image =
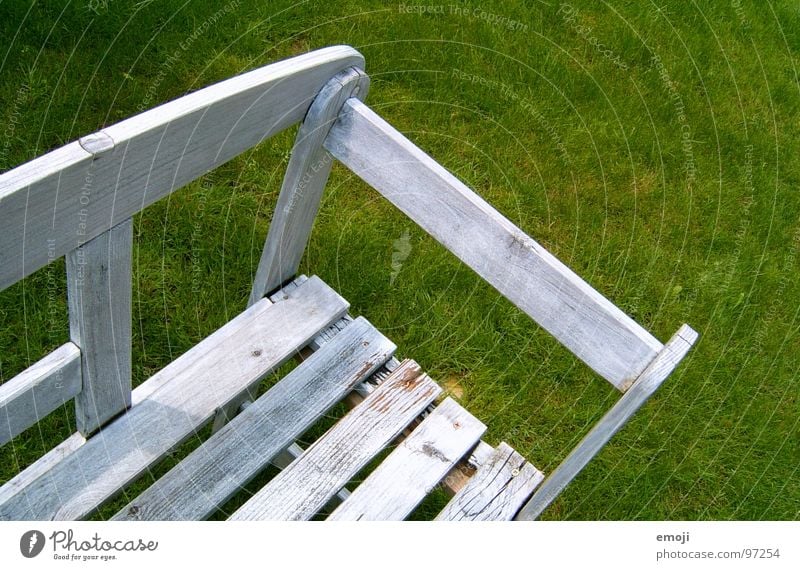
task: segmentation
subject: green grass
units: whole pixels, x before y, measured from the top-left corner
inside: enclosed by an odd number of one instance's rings
[[[4,170],[145,108],[266,63],[330,44],[349,43],[365,54],[372,85],[368,102],[383,116],[665,342],[684,321],[703,335],[686,362],[545,514],[552,519],[796,519],[800,516],[799,283],[800,209],[800,124],[800,10],[788,1],[741,6],[715,1],[574,3],[572,12],[555,2],[482,2],[479,12],[409,13],[401,5],[375,2],[297,3],[243,0],[183,50],[181,46],[223,3],[106,1],[38,4],[30,13],[22,3],[0,3],[0,33],[7,48],[0,65],[0,169]],[[618,396],[611,389],[441,247],[346,170],[336,166],[301,271],[318,274],[352,303],[352,313],[366,316],[436,378],[462,390],[464,405],[489,425],[488,442],[506,441],[543,469],[550,471]],[[135,219],[134,376],[139,383],[239,312],[244,306],[294,135],[287,131],[146,210]],[[63,263],[59,261],[0,293],[0,373],[5,381],[68,338]],[[0,450],[0,483],[72,432],[72,412],[66,407]],[[393,252],[410,249],[393,281]],[[518,22],[511,30],[483,13]]]

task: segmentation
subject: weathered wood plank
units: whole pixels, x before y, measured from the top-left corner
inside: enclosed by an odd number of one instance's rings
[[[348,314],[322,331],[300,353],[298,358],[302,359],[307,357],[352,322],[353,318]],[[238,396],[227,406],[218,412],[215,418],[213,430],[215,432],[236,415],[242,407],[252,401],[254,397],[249,391]],[[308,278],[304,275],[298,275],[295,279],[282,285],[281,288],[271,293],[269,299],[273,302],[279,302]],[[384,366],[373,374],[370,381],[381,381],[400,363],[395,357],[391,357]],[[301,453],[292,453],[301,447],[295,445],[293,449],[275,456],[279,463],[276,467],[283,468],[294,460]],[[372,388],[371,382],[366,382],[356,386],[355,392],[363,396],[367,395]],[[344,488],[337,496],[343,499],[350,493]]]
[[[220,429],[246,406],[254,400],[256,395],[253,386],[251,388],[238,395],[226,406],[217,412],[212,428],[212,434]],[[297,354],[297,359],[302,360],[319,348],[325,342],[333,337],[353,320],[348,314],[343,317],[323,330],[305,347]],[[269,297],[270,301],[277,302],[288,297],[289,293],[293,291],[308,279],[306,275],[298,275],[295,279],[287,283],[280,289],[273,292]],[[297,455],[283,457],[287,463],[292,461]]]
[[[654,360],[628,390],[600,420],[544,482],[517,516],[517,520],[533,520],[539,517],[544,510],[606,444],[616,432],[624,426],[632,416],[649,398],[682,360],[698,338],[698,334],[685,323],[667,343]]]
[[[332,166],[332,158],[322,145],[344,102],[352,96],[363,100],[366,96],[370,81],[361,69],[351,68],[336,75],[322,89],[312,104],[298,132],[262,253],[249,300],[250,305],[296,275],[316,217],[324,188]]]
[[[291,464],[233,514],[229,520],[308,520],[340,489],[384,447],[390,443],[399,433],[441,393],[441,389],[411,361],[405,361],[390,377]]]
[[[331,129],[324,144],[330,153],[378,191],[597,372],[623,392],[663,347],[660,342],[426,154],[357,99],[351,98],[344,106],[338,120]]]
[[[381,464],[352,492],[350,497],[329,516],[328,520],[356,520],[365,521],[405,519],[466,453],[474,447],[486,429],[485,425],[470,414],[451,398],[447,398],[431,412],[409,436],[403,440]]]
[[[374,389],[374,385],[384,380],[401,362],[393,355],[389,360],[369,377],[366,381],[356,385],[353,392],[347,396],[346,401],[353,395],[358,394],[362,399]],[[312,352],[319,349],[323,344],[331,339],[353,321],[352,317],[348,314],[317,335],[301,353],[301,358],[307,357]],[[298,443],[294,443],[271,460],[272,465],[282,470],[303,453],[304,449]],[[269,298],[274,301],[282,295],[284,290],[290,290],[295,287],[298,281],[301,283],[306,277],[300,275],[296,280],[292,281]],[[341,488],[328,505],[337,505],[347,499],[351,493],[345,488]]]
[[[331,339],[353,321],[352,317],[348,314],[317,335],[301,353],[301,358],[307,357],[310,353],[320,348],[323,344]],[[369,381],[381,380],[393,370],[400,362],[393,355],[386,363],[375,372],[367,381],[357,385],[354,393],[366,394],[372,385]],[[271,464],[281,470],[285,468],[304,452],[304,448],[295,442],[273,458]],[[304,280],[305,276],[301,276],[289,283],[272,295],[269,299],[274,300],[284,294],[284,290],[291,290]],[[338,504],[347,499],[350,494],[346,488],[342,488],[331,501],[331,504]]]
[[[0,445],[4,444],[71,399],[81,391],[80,351],[75,344],[68,342],[52,352],[10,380],[0,385]]]
[[[250,388],[237,396],[227,405],[219,410],[215,416],[212,426],[212,433],[215,433],[240,412],[244,407],[256,399],[257,392],[257,386]],[[353,320],[346,315],[322,331],[304,348],[300,352],[297,358],[302,359],[318,348],[326,340],[331,338]],[[284,288],[270,295],[269,300],[273,302],[278,302],[287,297],[289,293],[307,280],[307,276],[300,275],[289,283],[285,284]],[[286,461],[291,462],[295,456],[290,457],[286,456]]]
[[[512,520],[520,508],[530,496],[543,479],[542,473],[529,463],[519,453],[503,442],[465,485],[453,498],[435,520],[464,521],[481,521]]]
[[[153,376],[167,379],[155,382],[156,388],[148,397],[106,426],[77,450],[0,504],[0,520],[77,519],[87,515],[210,420],[215,410],[226,403],[232,396],[284,363],[321,330],[345,314],[348,305],[342,298],[316,277],[312,277],[282,302],[273,305],[266,301],[252,306]]]
[[[265,467],[273,457],[309,428],[359,382],[364,380],[390,357],[396,347],[363,318],[358,318],[254,402],[159,480],[115,515],[115,520],[196,520],[205,519],[237,492]]]
[[[279,469],[284,469],[305,451],[298,443],[293,443],[288,447],[277,455],[271,460],[271,464]],[[347,499],[351,493],[345,488],[339,489],[339,491],[331,501],[331,504],[338,504]]]
[[[128,219],[66,255],[66,266],[70,331],[71,340],[81,350],[82,392],[75,398],[77,430],[87,437],[112,418],[130,406],[132,385],[131,377],[132,301],[132,247],[133,243],[132,220]]]
[[[452,497],[463,488],[479,468],[487,462],[494,452],[494,448],[490,445],[481,440],[478,444],[471,452],[469,456],[454,466],[443,480],[443,487]]]
[[[152,203],[268,138],[303,119],[313,99],[329,79],[345,68],[364,67],[363,57],[349,46],[337,46],[323,49],[263,67],[205,88],[103,129],[80,142],[76,141],[0,175],[0,282],[0,291],[47,264],[53,256],[57,258],[129,218]]]

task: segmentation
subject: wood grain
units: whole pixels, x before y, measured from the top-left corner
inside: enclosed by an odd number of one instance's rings
[[[81,434],[76,432],[38,459],[0,487],[0,504],[6,503],[22,490],[63,461],[86,443],[86,438]]]
[[[304,448],[295,442],[279,453],[271,460],[271,464],[275,467],[281,470],[285,468],[304,452]],[[331,500],[331,504],[338,504],[347,499],[350,494],[346,488],[342,488]]]
[[[75,399],[77,430],[87,437],[111,419],[129,407],[131,403],[132,273],[132,219],[128,220],[66,254],[66,264],[70,333],[71,341],[80,348],[83,385],[81,392]]]
[[[328,520],[374,521],[379,520],[403,520],[414,510],[425,497],[447,474],[457,462],[475,446],[486,429],[484,425],[451,398],[447,398],[432,411],[352,493],[350,497],[329,516]]]
[[[487,521],[512,520],[519,510],[543,479],[543,474],[503,441],[483,465],[479,467],[474,475],[467,483],[453,498],[435,520],[464,521]]]
[[[331,129],[324,145],[331,154],[379,192],[602,376],[623,392],[663,347],[661,343],[496,210],[361,102],[352,98],[344,106],[339,119]]]
[[[389,358],[396,347],[363,318],[358,318],[265,393],[148,489],[117,513],[114,520],[198,520],[207,518],[262,470],[282,450],[314,424],[319,418],[357,384],[365,379]]]
[[[411,361],[405,361],[369,396],[305,451],[302,455],[279,474],[232,515],[229,520],[309,520],[340,489],[384,447],[388,444],[441,393],[441,389]]]

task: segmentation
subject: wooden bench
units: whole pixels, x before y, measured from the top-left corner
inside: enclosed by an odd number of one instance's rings
[[[20,280],[59,257],[66,256],[70,341],[0,386],[0,446],[74,397],[78,431],[0,488],[0,519],[82,519],[148,472],[181,443],[213,421],[213,432],[191,453],[118,512],[114,519],[207,519],[272,464],[282,469],[234,511],[230,519],[301,519],[370,520],[407,518],[434,488],[445,486],[453,496],[436,519],[448,520],[535,519],[673,371],[698,337],[686,324],[664,345],[362,103],[370,85],[360,53],[339,45],[279,62],[197,91],[69,144],[0,175],[0,290]],[[451,398],[414,361],[394,358],[395,346],[365,319],[348,315],[349,304],[319,278],[297,275],[333,159],[338,160],[384,196],[621,392],[622,396],[548,478],[504,442],[494,447],[481,440],[487,427]],[[131,390],[131,293],[132,215],[210,170],[296,123],[301,123],[246,310],[136,388]],[[342,400],[350,410],[305,450],[295,442]],[[294,357],[301,362],[262,395],[257,392],[260,381]],[[350,492],[347,485],[369,465],[368,475]]]

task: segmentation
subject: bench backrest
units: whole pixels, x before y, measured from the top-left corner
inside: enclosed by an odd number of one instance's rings
[[[75,396],[78,428],[85,435],[92,433],[131,404],[131,280],[132,216],[156,201],[266,139],[303,120],[314,98],[331,78],[344,69],[364,66],[363,56],[350,47],[336,46],[275,63],[194,92],[80,139],[0,175],[0,291],[62,256],[66,256],[71,341],[0,387],[0,446]]]

